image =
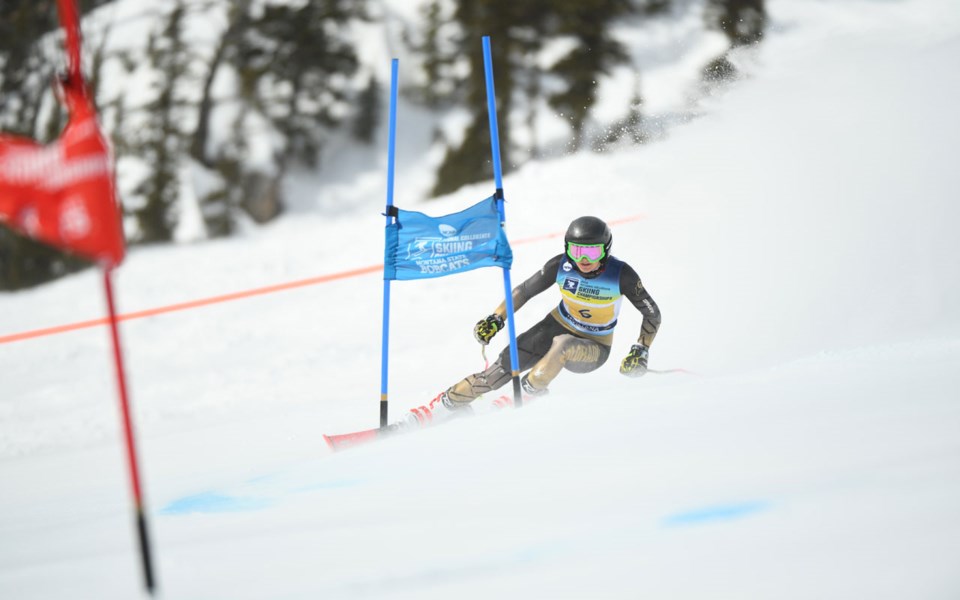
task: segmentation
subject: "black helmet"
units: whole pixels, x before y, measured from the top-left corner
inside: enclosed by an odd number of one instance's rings
[[[609,254],[612,243],[612,234],[606,223],[597,217],[589,216],[584,216],[574,220],[569,226],[565,235],[564,244],[564,252],[566,253],[567,246],[570,242],[587,245],[598,244],[603,244],[604,248],[604,263]]]
[[[584,216],[573,221],[569,226],[565,236],[564,254],[582,275],[589,278],[599,276],[604,270],[610,255],[610,249],[612,245],[612,234],[605,222],[598,218],[591,216]],[[570,243],[587,246],[597,246],[602,245],[603,252],[599,256],[599,268],[588,273],[584,273],[581,268],[577,256],[581,252],[589,256],[596,249],[582,248],[571,248]],[[598,260],[594,257],[592,262]]]

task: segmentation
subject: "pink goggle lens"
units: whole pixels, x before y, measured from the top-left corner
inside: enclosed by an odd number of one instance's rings
[[[568,243],[567,254],[572,260],[577,261],[584,257],[591,262],[599,262],[604,256],[604,248],[602,244],[598,245],[584,245]]]

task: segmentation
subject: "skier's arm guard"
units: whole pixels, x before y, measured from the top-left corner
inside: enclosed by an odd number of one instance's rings
[[[528,300],[546,290],[555,283],[557,270],[564,255],[558,255],[548,260],[541,269],[526,280],[512,289],[512,296],[514,311],[518,311]],[[504,301],[496,308],[495,313],[506,319],[506,302]]]
[[[621,288],[624,294],[643,316],[643,321],[637,343],[647,348],[651,346],[661,323],[661,316],[659,308],[643,285],[634,269],[624,263],[621,273]]]

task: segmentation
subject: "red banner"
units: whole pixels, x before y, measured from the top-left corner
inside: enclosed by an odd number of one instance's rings
[[[110,152],[97,124],[95,110],[81,83],[66,82],[64,93],[70,114],[68,125],[55,143],[45,146],[28,139],[0,134],[0,221],[27,236],[77,254],[115,266],[122,261],[124,254],[124,241],[121,218],[115,196]]]
[[[114,266],[122,261],[125,249],[121,218],[115,196],[111,155],[97,122],[95,109],[82,79],[80,59],[80,29],[76,6],[73,0],[58,0],[58,10],[64,34],[68,68],[60,83],[69,115],[67,127],[55,143],[45,147],[29,139],[0,134],[0,222],[30,237],[68,251]]]

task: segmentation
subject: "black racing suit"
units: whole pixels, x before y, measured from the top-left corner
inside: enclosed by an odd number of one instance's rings
[[[564,254],[559,254],[546,262],[542,269],[512,290],[514,310],[518,310],[530,299],[555,284],[561,288],[562,302],[538,323],[517,337],[518,360],[520,372],[531,369],[527,377],[533,387],[544,390],[563,368],[576,373],[586,373],[598,368],[608,359],[621,296],[627,298],[644,316],[637,343],[650,347],[661,323],[660,311],[633,268],[611,255],[601,269],[589,274],[581,273]],[[446,391],[452,403],[466,404],[487,392],[501,387],[512,378],[509,344],[488,369],[465,378]],[[502,317],[506,317],[505,301],[494,311]]]

